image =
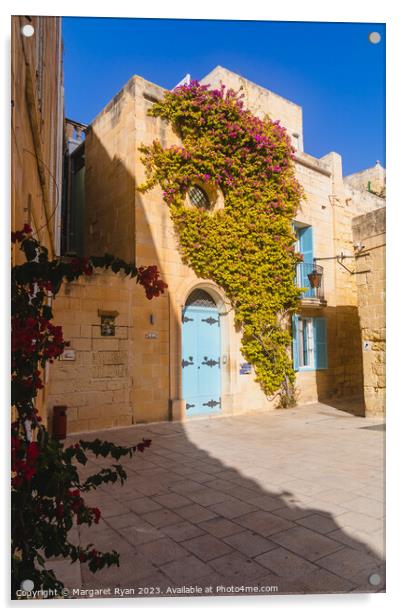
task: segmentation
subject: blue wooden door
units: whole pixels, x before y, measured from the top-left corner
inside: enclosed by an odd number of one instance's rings
[[[217,308],[194,305],[185,306],[182,319],[182,380],[183,398],[186,403],[186,412],[187,416],[216,412],[221,410],[221,380],[220,357],[220,327],[219,316]]]

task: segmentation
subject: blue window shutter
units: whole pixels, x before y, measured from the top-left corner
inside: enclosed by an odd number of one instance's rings
[[[300,251],[304,256],[304,262],[311,264],[313,263],[313,228],[310,226],[299,229],[300,246]]]
[[[327,369],[327,320],[321,317],[313,318],[314,338],[314,351],[315,369]]]
[[[312,227],[310,226],[308,227],[303,227],[298,229],[299,245],[299,250],[303,255],[303,261],[306,265],[301,264],[300,269],[301,274],[299,282],[300,286],[307,289],[306,295],[308,296],[310,291],[310,285],[308,277],[308,274],[310,270],[309,267],[313,262],[313,234]]]
[[[295,371],[299,371],[299,360],[298,337],[298,315],[292,315],[292,339],[293,361],[293,367]]]

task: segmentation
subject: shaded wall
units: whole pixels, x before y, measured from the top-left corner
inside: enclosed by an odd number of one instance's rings
[[[36,237],[49,248],[51,256],[58,252],[60,219],[63,134],[63,80],[61,26],[61,17],[12,16],[11,21],[12,28],[11,73],[12,117],[11,152],[12,179],[11,186],[12,212],[12,229],[22,228],[24,223],[30,224]],[[34,35],[29,38],[22,35],[21,28],[28,23],[34,27]]]
[[[135,117],[133,87],[133,79],[127,84],[98,115],[87,129],[85,144],[86,165],[85,176],[86,200],[85,225],[85,248],[88,255],[103,255],[106,251],[129,261],[134,261],[135,245],[135,220],[134,145]]]
[[[48,248],[50,259],[59,254],[63,142],[63,81],[61,17],[11,16],[11,205],[11,228],[18,231],[26,223],[31,226],[35,238]],[[48,391],[48,369],[43,376],[45,387],[37,396],[36,405],[46,422],[46,399]],[[19,263],[25,258],[15,244],[12,250],[12,263]],[[34,35],[29,38],[22,35],[21,28],[28,24],[34,27]]]
[[[132,328],[131,293],[135,282],[119,274],[107,273],[100,270],[89,278],[84,276],[74,283],[65,283],[55,304],[54,316],[55,323],[62,324],[64,337],[71,343],[59,360],[52,365],[48,399],[49,415],[51,419],[53,405],[68,405],[67,418],[68,432],[86,431],[132,424],[135,420],[131,396],[132,376],[130,371],[133,349],[130,344]],[[115,313],[115,336],[101,336],[101,313]]]

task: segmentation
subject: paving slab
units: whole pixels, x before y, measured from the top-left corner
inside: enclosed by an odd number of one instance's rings
[[[199,580],[212,572],[210,567],[195,556],[191,555],[183,559],[169,563],[160,567],[162,572],[175,583],[179,585],[184,584],[194,584]]]
[[[123,513],[119,515],[109,517],[105,519],[106,524],[112,528],[117,530],[142,524],[142,519],[134,513],[130,512],[128,513]]]
[[[173,511],[168,509],[164,508],[144,514],[142,517],[153,526],[160,528],[174,524],[182,521],[182,518]]]
[[[171,484],[171,489],[176,493],[185,495],[193,492],[197,492],[203,489],[203,485],[200,483],[189,479],[187,480],[182,480]]]
[[[162,505],[148,497],[144,497],[132,500],[128,503],[126,503],[134,513],[142,514],[157,510],[162,508]]]
[[[326,515],[317,514],[313,514],[305,517],[298,518],[298,524],[317,532],[324,534],[330,533],[338,529],[338,527],[334,520],[330,517]]]
[[[223,502],[231,498],[226,493],[208,488],[207,488],[194,492],[189,493],[188,496],[194,502],[206,507],[215,504]]]
[[[151,562],[156,565],[159,565],[185,558],[185,557],[189,555],[189,552],[170,538],[162,538],[152,542],[148,542],[138,546],[138,553],[143,555]]]
[[[246,500],[251,504],[256,506],[260,509],[267,511],[275,511],[282,503],[280,497],[271,496],[267,495],[261,495],[255,496],[255,495]]]
[[[101,507],[101,512],[102,518],[114,517],[120,514],[130,513],[129,507],[115,499],[108,499],[104,498],[100,493],[99,495],[99,500],[96,506]]]
[[[181,545],[205,562],[213,559],[233,551],[232,547],[218,538],[208,534],[205,534],[183,542]]]
[[[289,579],[295,579],[310,572],[318,570],[318,566],[299,556],[283,548],[276,548],[256,557],[255,561],[265,567],[270,571],[282,577]]]
[[[261,578],[266,576],[266,569],[254,560],[245,556],[239,552],[233,551],[231,553],[211,561],[209,561],[209,565],[228,579],[232,580],[232,584],[240,583],[246,585],[256,583]]]
[[[193,504],[182,507],[175,510],[179,516],[186,519],[191,522],[195,523],[200,522],[216,517],[216,514],[212,511],[195,503]]]
[[[265,537],[272,535],[282,530],[291,528],[295,525],[290,521],[282,518],[278,516],[262,510],[258,510],[239,517],[235,518],[236,523],[249,529],[257,532]]]
[[[153,497],[153,500],[158,503],[162,506],[166,508],[172,509],[191,504],[191,500],[179,494],[173,493],[168,493],[161,495],[157,495]]]
[[[297,578],[297,582],[308,587],[309,592],[328,594],[330,588],[330,593],[348,593],[356,587],[356,582],[352,580],[347,580],[323,569],[317,569]]]
[[[348,579],[356,579],[357,576],[369,568],[372,573],[376,573],[380,564],[378,559],[363,552],[346,546],[345,548],[330,555],[324,557],[316,561],[319,566],[332,572]]]
[[[144,543],[150,542],[160,538],[162,538],[166,535],[151,525],[145,522],[140,523],[135,526],[125,527],[121,529],[120,534],[123,534],[126,539],[131,545],[135,546],[140,545]]]
[[[328,535],[329,537],[341,542],[350,547],[354,548],[358,545],[360,549],[374,555],[381,559],[385,560],[385,545],[386,541],[384,528],[379,529],[378,531],[369,533],[349,527],[345,527],[333,532]]]
[[[209,509],[214,512],[214,513],[226,518],[231,519],[237,518],[243,514],[246,514],[258,510],[258,507],[245,502],[235,498],[231,498],[220,503],[210,506]]]
[[[348,511],[333,517],[340,528],[351,527],[357,530],[361,530],[368,533],[375,532],[379,530],[383,527],[383,521],[370,515],[358,513],[352,511]]]
[[[176,524],[171,525],[163,527],[163,531],[165,535],[169,536],[177,542],[185,541],[186,539],[190,539],[196,537],[205,533],[205,531],[199,526],[194,525],[187,521],[183,521]]]
[[[345,502],[345,506],[348,510],[372,517],[379,518],[383,518],[385,514],[385,508],[383,503],[375,499],[361,496],[360,496],[350,501]]]
[[[343,548],[343,544],[338,542],[323,535],[310,530],[301,526],[294,526],[294,527],[271,536],[272,541],[313,562],[322,557]]]
[[[277,547],[278,545],[256,533],[251,531],[244,531],[225,537],[224,541],[238,551],[248,556],[253,557],[266,552]]]
[[[214,536],[219,538],[223,538],[243,531],[243,528],[239,525],[225,518],[220,517],[216,517],[207,521],[199,522],[198,526],[206,532]]]

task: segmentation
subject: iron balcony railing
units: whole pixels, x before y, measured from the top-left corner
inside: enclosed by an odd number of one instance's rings
[[[324,285],[323,268],[316,264],[302,262],[296,265],[296,285],[301,288],[305,288],[301,296],[303,298],[324,300]]]

